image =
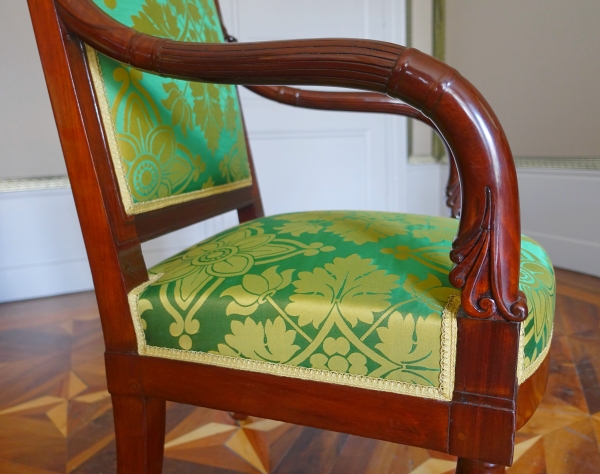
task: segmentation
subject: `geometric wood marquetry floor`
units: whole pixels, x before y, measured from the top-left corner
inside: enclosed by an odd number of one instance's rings
[[[116,472],[111,400],[106,390],[103,361],[103,343],[93,292],[0,305],[0,474],[38,474],[61,473],[109,474]],[[244,473],[405,473],[432,474],[453,472],[455,462],[452,457],[419,449],[255,418],[237,422],[226,413],[178,404],[168,404],[164,473]],[[534,416],[518,434],[514,466],[508,472],[512,474],[600,473],[600,279],[558,270],[558,300],[548,388],[544,399]]]

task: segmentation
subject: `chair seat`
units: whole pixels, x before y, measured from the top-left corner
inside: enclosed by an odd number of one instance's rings
[[[258,219],[216,235],[152,267],[149,281],[129,294],[140,354],[367,388],[449,401],[453,390],[456,338],[456,314],[460,307],[460,291],[451,286],[447,277],[453,265],[448,256],[459,223],[455,219],[379,212],[334,211],[294,213]],[[552,333],[555,288],[553,268],[545,251],[535,241],[523,236],[520,286],[526,294],[531,314],[522,326],[518,376],[520,384],[537,369],[547,354]]]

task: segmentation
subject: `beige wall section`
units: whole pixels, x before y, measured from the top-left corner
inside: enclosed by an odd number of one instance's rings
[[[505,129],[515,156],[572,157],[600,156],[600,92],[598,88],[600,65],[598,49],[600,45],[600,0],[448,0],[447,5],[447,39],[446,60],[479,88],[498,115]]]
[[[1,0],[0,5],[0,50],[0,119],[0,178],[15,178],[49,176],[66,174],[65,167],[35,41],[26,1],[22,0]]]

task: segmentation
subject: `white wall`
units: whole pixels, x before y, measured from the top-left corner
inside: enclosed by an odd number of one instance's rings
[[[517,168],[520,196],[522,233],[538,241],[548,252],[555,266],[600,277],[600,170],[549,169],[537,168]],[[447,165],[433,164],[414,164],[407,167],[408,212],[447,216],[448,211],[445,205],[445,197],[444,192],[448,176]]]
[[[0,179],[5,178],[62,175],[66,173],[49,99],[36,46],[26,0],[2,0],[0,4],[0,41],[3,45],[0,49],[0,111]]]
[[[589,274],[600,277],[600,171],[587,171],[546,169],[518,169],[523,233],[538,241],[548,252],[555,266]]]
[[[600,157],[600,95],[598,88],[600,65],[598,50],[600,43],[600,1],[596,0],[459,0],[448,0],[447,5],[447,28],[446,59],[480,89],[497,114],[505,129],[515,156],[572,157],[589,156]]]
[[[91,288],[91,280],[85,251],[70,189],[61,189],[28,192],[0,193],[0,302],[61,293],[66,289],[70,291],[81,291]]]

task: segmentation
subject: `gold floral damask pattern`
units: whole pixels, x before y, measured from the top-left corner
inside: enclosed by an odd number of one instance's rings
[[[404,275],[393,253],[387,252],[370,233],[371,228],[386,228],[385,238],[404,237],[413,241],[413,234],[435,227],[436,222],[422,216],[400,219],[397,214],[345,212],[306,215],[305,220],[318,220],[324,225],[315,232],[289,231],[290,225],[300,222],[298,214],[262,219],[238,227],[199,244],[153,268],[154,280],[132,294],[133,311],[138,313],[142,353],[156,353],[156,348],[166,349],[166,356],[202,358],[204,362],[236,365],[234,361],[253,361],[255,370],[272,371],[275,364],[298,370],[306,377],[319,378],[321,374],[344,376],[345,383],[373,385],[377,388],[446,399],[451,391],[454,320],[452,310],[443,315],[450,296],[459,292],[443,286],[451,264],[439,265],[435,252],[425,253],[424,260],[432,263],[434,269],[423,271],[420,263],[413,259],[405,269],[412,270]],[[340,220],[341,233],[328,232],[330,220]],[[458,309],[455,301],[449,308]]]
[[[520,379],[526,378],[536,370],[545,358],[549,349],[552,335],[555,307],[556,284],[552,264],[548,256],[536,241],[524,236],[522,240],[520,286],[527,298],[530,315],[522,326],[521,345],[522,360],[520,364]]]
[[[130,214],[144,212],[180,202],[251,185],[250,169],[237,92],[234,86],[197,83],[160,77],[125,66],[87,48],[89,63],[126,211]],[[96,4],[116,20],[143,33],[182,41],[205,42],[223,42],[222,30],[213,0],[95,0]]]
[[[291,214],[259,219],[217,235],[151,268],[152,279],[131,293],[130,301],[138,334],[139,353],[337,383],[447,400],[452,392],[456,337],[455,314],[459,307],[459,292],[449,284],[448,274],[452,266],[448,254],[458,223],[451,219],[387,213],[338,211]],[[553,273],[544,251],[532,241],[524,239],[522,286],[530,301],[531,315],[524,327],[521,381],[528,376],[527,369],[545,356],[551,334],[553,301]]]

